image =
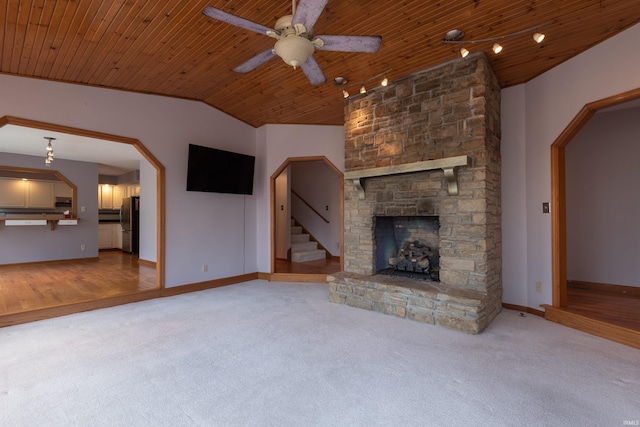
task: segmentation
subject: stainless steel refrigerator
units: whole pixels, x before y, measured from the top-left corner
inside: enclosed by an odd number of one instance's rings
[[[122,228],[122,251],[127,253],[136,254],[139,252],[139,196],[135,196],[124,198],[120,210],[120,221]]]

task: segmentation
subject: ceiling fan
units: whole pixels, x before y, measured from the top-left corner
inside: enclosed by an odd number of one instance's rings
[[[380,48],[381,36],[313,35],[312,28],[329,0],[302,0],[296,9],[296,0],[292,0],[292,15],[286,15],[277,20],[274,29],[247,20],[210,6],[204,9],[203,14],[214,19],[245,29],[277,39],[274,47],[260,53],[234,69],[238,73],[248,73],[277,55],[283,59],[285,63],[295,68],[299,65],[312,85],[318,85],[326,81],[324,74],[313,57],[315,49],[321,50],[351,52],[375,52]]]

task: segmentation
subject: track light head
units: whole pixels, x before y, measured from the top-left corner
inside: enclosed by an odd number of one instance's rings
[[[463,47],[460,50],[460,54],[462,58],[464,58],[469,55],[470,51]]]
[[[503,48],[498,42],[494,43],[492,49],[495,54],[499,54],[503,49]]]
[[[541,43],[545,38],[545,34],[537,32],[533,34],[533,38],[536,43]]]

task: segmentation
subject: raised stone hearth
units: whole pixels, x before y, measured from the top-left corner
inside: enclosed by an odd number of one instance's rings
[[[330,289],[330,301],[408,319],[430,324],[435,324],[472,334],[478,333],[486,327],[486,323],[490,317],[487,312],[486,293],[465,289],[456,289],[431,281],[407,280],[403,278],[378,275],[366,276],[349,273],[338,273],[328,277]]]
[[[500,117],[500,88],[485,56],[476,54],[404,78],[387,87],[349,98],[345,107],[344,273],[330,276],[330,301],[473,333],[481,332],[501,310]],[[424,238],[426,244],[438,249],[439,282],[377,275],[381,257],[376,247],[376,223],[383,217],[437,217],[439,224],[439,232]],[[384,258],[402,248],[387,249]]]

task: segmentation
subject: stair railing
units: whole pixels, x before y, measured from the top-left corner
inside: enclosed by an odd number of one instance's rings
[[[319,212],[305,200],[297,193],[292,189],[291,188],[291,193],[296,196],[308,207],[327,224],[331,222],[327,219]]]

